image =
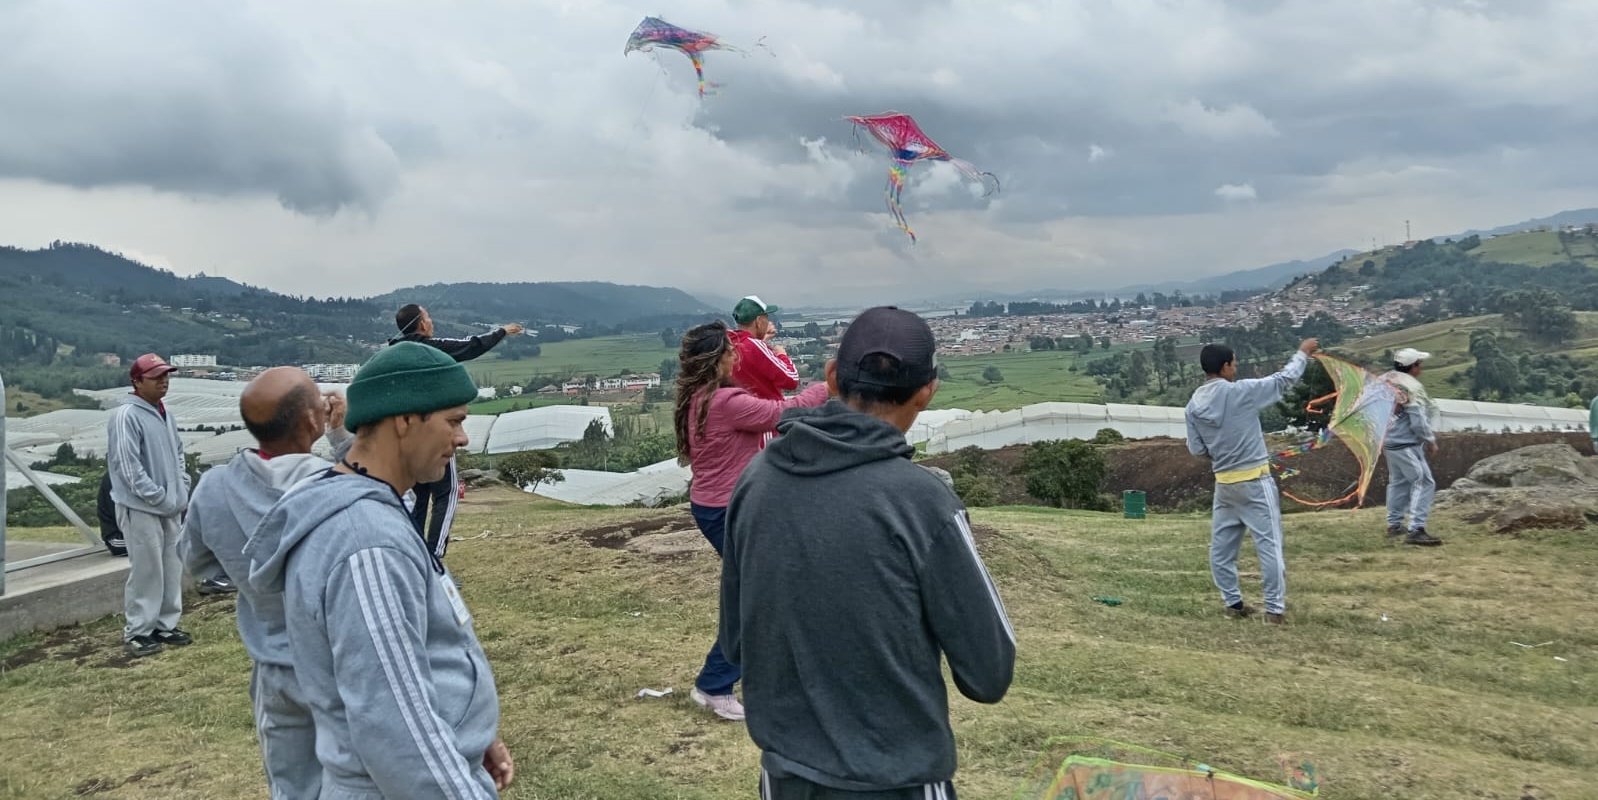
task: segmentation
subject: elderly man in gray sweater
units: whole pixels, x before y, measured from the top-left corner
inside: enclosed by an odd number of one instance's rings
[[[108,422],[107,462],[118,527],[123,532],[130,568],[124,594],[125,614],[124,647],[131,656],[141,657],[159,653],[166,645],[181,646],[192,643],[190,635],[177,627],[181,615],[183,564],[177,549],[182,517],[188,503],[190,485],[176,423],[163,404],[173,367],[152,352],[136,359],[130,371],[133,391],[113,412]]]

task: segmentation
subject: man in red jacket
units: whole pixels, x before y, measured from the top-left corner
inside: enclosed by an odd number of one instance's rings
[[[769,306],[752,294],[741,299],[733,309],[733,317],[738,329],[729,333],[729,337],[737,349],[738,361],[731,377],[734,383],[761,398],[776,401],[783,400],[785,392],[799,388],[799,378],[797,370],[782,347],[769,344],[768,340],[776,335],[777,329],[768,316],[780,312],[776,306]]]

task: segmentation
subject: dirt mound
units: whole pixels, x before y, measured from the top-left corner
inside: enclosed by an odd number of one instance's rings
[[[1125,489],[1144,490],[1151,511],[1199,510],[1208,507],[1213,484],[1208,461],[1188,454],[1184,441],[1172,439],[1145,439],[1105,448],[1106,472],[1100,491],[1117,496]],[[1591,443],[1585,432],[1505,433],[1452,433],[1440,435],[1440,452],[1429,460],[1439,487],[1449,487],[1485,458],[1534,445],[1567,445],[1582,456],[1592,453]],[[1285,488],[1307,499],[1331,499],[1348,492],[1357,474],[1357,462],[1345,448],[1334,445],[1293,458],[1293,464],[1301,473],[1285,482]],[[1000,480],[998,504],[1040,504],[1025,491],[1025,478],[1016,473],[1026,446],[1020,445],[987,452]],[[1384,458],[1378,462],[1366,499],[1366,506],[1385,504],[1386,470]],[[957,458],[950,453],[923,460],[923,464],[953,470]],[[1286,503],[1283,510],[1292,510],[1296,504]]]
[[[698,535],[697,525],[691,515],[684,511],[670,516],[654,516],[574,531],[570,534],[594,547],[613,549],[636,549],[629,546],[632,541],[642,537],[691,531]]]

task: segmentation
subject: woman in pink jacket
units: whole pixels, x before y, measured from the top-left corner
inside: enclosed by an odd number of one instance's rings
[[[788,408],[821,406],[828,400],[828,387],[823,381],[783,400],[764,399],[732,385],[731,378],[738,356],[725,324],[718,321],[693,328],[683,336],[679,358],[674,419],[679,463],[692,466],[691,511],[699,528],[718,554],[722,553],[726,510],[733,490],[743,470],[760,451],[766,434],[774,429],[783,412]],[[742,672],[724,658],[717,642],[710,649],[690,696],[694,702],[723,718],[735,721],[744,720],[744,709],[732,691]]]

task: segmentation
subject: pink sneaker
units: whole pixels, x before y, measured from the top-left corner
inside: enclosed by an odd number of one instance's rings
[[[691,700],[696,704],[711,711],[721,718],[731,721],[742,721],[746,718],[744,708],[735,695],[730,693],[725,695],[706,695],[696,687],[690,693]]]

